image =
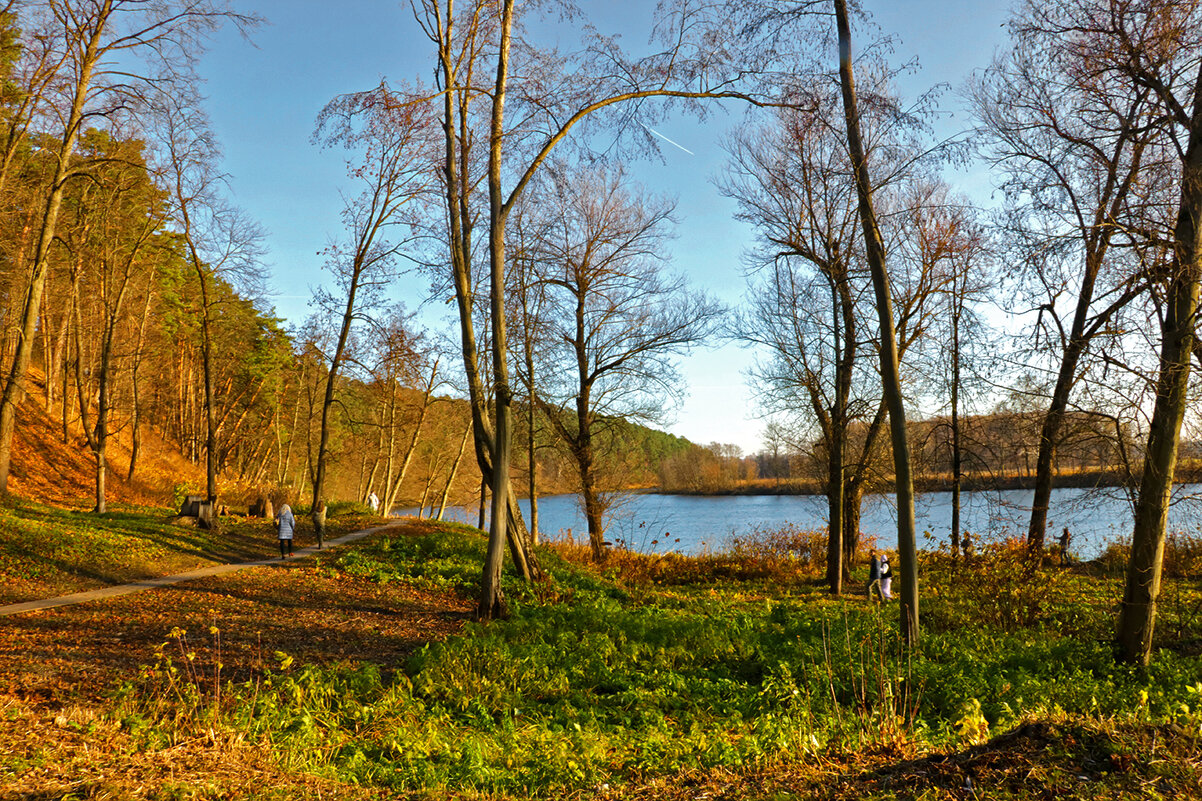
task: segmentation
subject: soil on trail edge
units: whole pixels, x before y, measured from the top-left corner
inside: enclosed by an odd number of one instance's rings
[[[10,616],[0,627],[0,691],[41,705],[97,701],[123,680],[134,677],[139,666],[153,663],[155,648],[165,642],[174,628],[185,629],[188,646],[199,651],[219,647],[223,681],[241,681],[276,663],[276,651],[293,656],[298,662],[328,664],[340,661],[374,662],[389,670],[418,647],[457,632],[472,613],[473,602],[449,592],[419,590],[399,584],[380,585],[322,568],[318,559],[295,559],[156,588],[145,592]],[[387,528],[390,536],[410,534],[406,525]]]

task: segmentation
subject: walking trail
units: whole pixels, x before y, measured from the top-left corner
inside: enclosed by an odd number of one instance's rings
[[[134,582],[95,589],[52,598],[27,601],[0,607],[0,618],[22,613],[76,604],[130,594],[192,580],[229,573],[247,568],[279,564],[285,561],[276,556],[264,559],[238,563],[219,564],[173,575],[147,579]],[[399,522],[357,531],[326,542],[326,548],[347,544],[383,530],[399,525]],[[318,547],[314,545],[296,551],[292,559],[303,558],[318,552]]]

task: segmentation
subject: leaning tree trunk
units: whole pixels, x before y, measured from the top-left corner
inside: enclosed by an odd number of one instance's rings
[[[442,126],[445,145],[444,170],[450,239],[450,257],[478,465],[482,471],[481,526],[484,521],[484,492],[490,479],[508,489],[509,442],[502,443],[509,435],[508,374],[499,376],[497,404],[499,412],[495,430],[489,423],[472,318],[474,286],[470,277],[472,216],[468,201],[469,188],[461,177],[469,162],[466,105],[474,95],[449,91],[445,93]],[[490,254],[494,333],[499,322],[501,337],[499,347],[494,334],[494,362],[504,366],[504,211],[500,183],[501,130],[513,9],[511,1],[502,6],[501,48],[498,53],[497,90],[493,97],[493,117],[489,143]],[[499,530],[495,512],[481,583],[480,617],[486,619],[507,613],[499,586],[504,544],[507,540],[519,574],[527,581],[542,575],[533,549],[529,547],[519,511],[509,496],[496,507],[505,510]],[[439,67],[445,88],[458,87],[458,61],[452,49],[454,15],[448,13],[439,31]],[[501,316],[495,315],[499,303]]]
[[[1175,247],[1166,314],[1163,325],[1159,377],[1135,519],[1131,553],[1117,632],[1117,644],[1121,659],[1145,666],[1150,661],[1157,602],[1160,589],[1167,518],[1183,417],[1187,404],[1188,379],[1198,313],[1202,219],[1202,67],[1195,87],[1188,146],[1183,163],[1182,193],[1175,231]]]
[[[73,96],[56,159],[55,170],[49,184],[50,190],[45,200],[34,261],[18,327],[18,339],[15,353],[0,395],[0,494],[7,493],[17,406],[23,396],[23,386],[32,354],[41,303],[49,268],[50,254],[55,242],[55,233],[75,146],[83,124],[85,107],[90,90],[94,67],[100,56],[100,46],[107,19],[106,15],[103,21],[89,33],[73,88]]]
[[[916,645],[919,637],[918,592],[913,480],[898,362],[898,349],[893,317],[890,282],[886,268],[884,248],[872,200],[872,187],[862,141],[851,55],[851,36],[845,0],[834,0],[839,42],[839,69],[849,150],[856,186],[868,262],[872,276],[880,329],[880,353],[883,395],[889,412],[894,461],[897,501],[903,637],[910,646]]]

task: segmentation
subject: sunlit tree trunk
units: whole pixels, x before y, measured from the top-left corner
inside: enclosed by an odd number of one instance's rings
[[[1188,400],[1187,391],[1198,315],[1202,222],[1202,67],[1194,88],[1188,145],[1183,162],[1180,206],[1174,233],[1174,256],[1162,333],[1159,377],[1135,518],[1131,553],[1117,632],[1118,651],[1125,661],[1146,666],[1150,661],[1157,604],[1159,598],[1168,510],[1177,458],[1181,427]]]
[[[898,364],[898,350],[893,318],[891,290],[885,262],[885,253],[872,200],[872,185],[861,137],[851,55],[851,39],[846,0],[834,0],[839,40],[839,69],[847,129],[849,152],[855,177],[868,261],[872,276],[879,319],[880,353],[883,395],[890,417],[896,484],[903,637],[910,646],[916,645],[919,637],[918,589],[913,480],[903,399]]]
[[[112,0],[105,0],[97,12],[94,26],[83,33],[70,106],[66,111],[63,130],[54,156],[55,166],[41,216],[40,229],[29,282],[18,326],[19,334],[15,353],[0,393],[0,495],[7,492],[17,405],[22,397],[23,385],[30,362],[56,228],[76,144],[81,131],[94,70],[102,51],[102,41],[112,9]]]

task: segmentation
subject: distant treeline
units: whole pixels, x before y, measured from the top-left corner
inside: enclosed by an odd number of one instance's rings
[[[820,440],[808,450],[783,448],[746,455],[736,446],[714,443],[665,460],[659,469],[661,491],[688,494],[823,494],[827,458]],[[992,489],[1029,489],[1033,487],[1042,415],[1036,412],[997,412],[992,414],[967,416],[960,420],[964,460],[961,486],[965,491]],[[1137,486],[1143,456],[1141,439],[1128,427],[1105,415],[1076,412],[1067,417],[1065,438],[1058,450],[1057,487]],[[949,490],[952,480],[950,426],[947,418],[938,417],[909,423],[912,454],[917,471],[916,484],[921,491]],[[874,448],[867,491],[892,490],[892,459],[887,439]],[[1177,477],[1187,483],[1202,478],[1202,462],[1192,446],[1184,449]],[[862,425],[849,432],[851,440],[864,437]]]

